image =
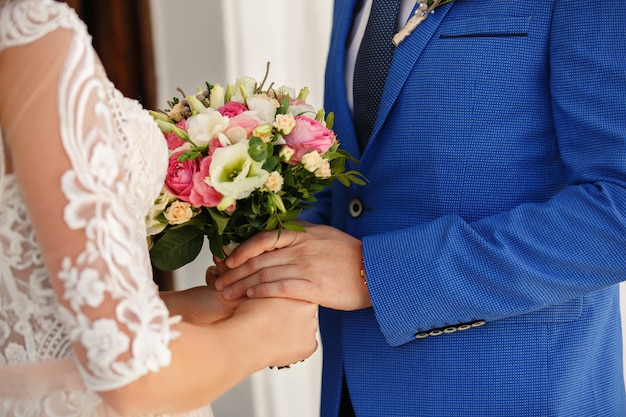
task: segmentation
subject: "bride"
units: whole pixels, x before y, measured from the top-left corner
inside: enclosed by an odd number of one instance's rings
[[[167,163],[166,144],[150,116],[134,101],[123,97],[110,83],[94,51],[84,25],[67,5],[50,0],[0,0],[0,221],[0,416],[103,416],[153,414],[212,415],[208,403],[253,372],[271,365],[285,365],[305,358],[316,349],[316,305],[298,301],[273,299],[228,303],[210,286],[160,294],[153,283],[145,233],[144,217],[161,188]]]

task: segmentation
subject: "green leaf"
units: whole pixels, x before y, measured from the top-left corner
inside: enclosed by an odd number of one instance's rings
[[[263,166],[262,167],[263,169],[269,172],[276,170],[280,162],[280,158],[274,155],[267,158]]]
[[[269,192],[268,195],[269,199],[273,205],[275,207],[281,212],[286,212],[286,209],[282,198],[275,193],[273,192]]]
[[[333,112],[329,112],[326,118],[326,127],[330,130],[332,130],[334,123],[334,114]]]
[[[223,251],[223,248],[225,245],[224,239],[218,235],[211,235],[206,237],[209,242],[210,248],[212,254],[222,260],[226,259],[226,256]]]
[[[300,223],[293,221],[289,221],[291,222],[287,222],[283,223],[283,227],[284,229],[298,232],[306,232],[306,229]]]
[[[157,241],[154,244],[150,251],[150,255],[152,263],[155,267],[161,270],[175,270],[194,260],[201,250],[203,243],[203,233],[198,229],[194,227],[185,227],[176,229],[170,229]]]
[[[268,155],[268,147],[262,139],[258,137],[254,136],[249,140],[248,147],[249,145],[248,153],[251,158],[256,162],[264,162]]]
[[[222,235],[228,224],[230,220],[230,217],[220,213],[219,211],[214,209],[209,209],[211,210],[208,210],[217,228],[217,234]]]
[[[277,110],[277,114],[286,114],[288,110],[290,102],[290,100],[289,96],[284,96],[280,101],[280,106]]]

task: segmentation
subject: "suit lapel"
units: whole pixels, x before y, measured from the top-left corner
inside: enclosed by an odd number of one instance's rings
[[[422,22],[397,48],[392,61],[379,107],[377,119],[374,125],[370,142],[376,140],[379,132],[411,71],[427,44],[440,25],[453,3],[451,2],[438,7],[435,12]]]

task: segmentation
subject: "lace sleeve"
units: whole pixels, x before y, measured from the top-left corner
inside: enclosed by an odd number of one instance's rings
[[[164,174],[167,151],[156,127],[146,112],[135,102],[123,98],[108,80],[93,50],[84,26],[66,5],[46,0],[22,0],[4,6],[13,9],[2,16],[2,72],[3,106],[0,110],[2,123],[16,175],[60,305],[60,313],[82,367],[81,371],[89,388],[100,391],[118,388],[170,364],[169,342],[178,335],[171,326],[178,320],[170,316],[153,282],[146,240],[144,215],[159,191]],[[17,103],[21,103],[16,111],[7,110],[6,102]]]

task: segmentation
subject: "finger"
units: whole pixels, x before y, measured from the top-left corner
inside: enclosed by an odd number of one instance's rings
[[[210,266],[206,269],[205,274],[205,280],[207,285],[211,287],[214,287],[215,282],[219,276],[219,272],[216,266]]]
[[[279,234],[275,231],[258,233],[238,246],[232,254],[224,261],[229,268],[236,268],[244,264],[250,259],[258,256],[265,252],[272,251],[291,245],[295,242],[298,232],[284,230]]]
[[[302,279],[290,279],[288,280],[283,280],[267,283],[263,283],[249,288],[246,292],[246,296],[249,298],[287,298],[297,300],[306,301],[315,305],[317,304],[317,292],[313,290],[310,282]]]
[[[252,275],[274,266],[289,264],[288,254],[282,250],[278,251],[263,253],[248,260],[248,261],[234,269],[227,268],[221,272],[215,283],[215,287],[219,290],[223,290],[227,287],[239,281],[246,279]]]
[[[276,264],[259,270],[249,275],[244,278],[231,283],[230,285],[224,287],[223,294],[226,299],[236,299],[247,296],[247,292],[249,288],[257,286],[261,284],[278,282],[286,280],[305,279],[300,274],[301,272],[299,266],[286,264],[288,265]],[[287,293],[280,298],[299,298],[297,297],[292,297]],[[285,290],[290,290],[286,286]],[[241,269],[245,268],[245,264],[242,268]]]

